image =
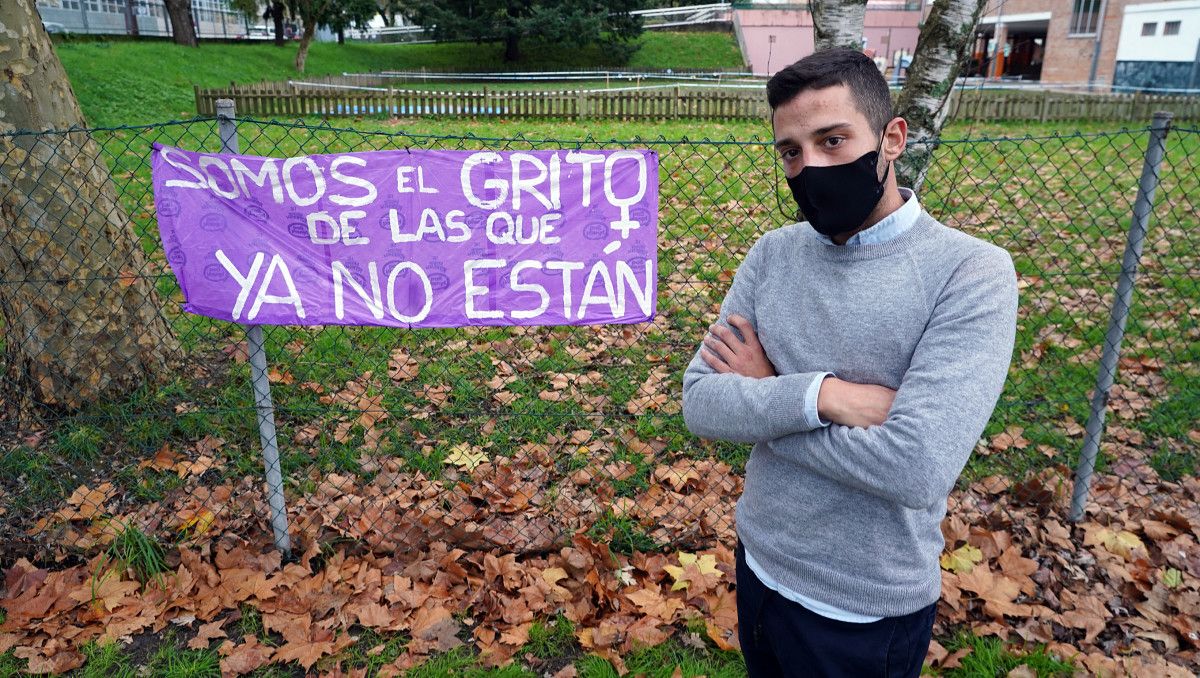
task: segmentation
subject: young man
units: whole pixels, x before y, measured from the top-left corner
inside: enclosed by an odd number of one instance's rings
[[[719,315],[684,374],[684,418],[690,430],[700,437],[754,443],[737,512],[737,585],[740,640],[750,676],[918,676],[931,636],[940,589],[939,555],[944,546],[940,527],[949,494],[1000,396],[1013,351],[1018,290],[1012,260],[1004,250],[945,226],[923,211],[912,191],[897,186],[893,163],[906,147],[907,122],[893,115],[887,84],[871,60],[854,50],[831,50],[814,54],[777,73],[767,85],[777,151],[792,194],[808,221],[769,232],[752,247],[737,272]]]

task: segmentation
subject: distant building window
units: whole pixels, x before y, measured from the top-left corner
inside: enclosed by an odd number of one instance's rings
[[[1073,35],[1091,35],[1095,34],[1100,17],[1102,0],[1074,0],[1068,34]]]
[[[1147,22],[1142,24],[1141,36],[1153,36],[1156,34],[1157,24],[1156,22]]]
[[[1180,21],[1169,21],[1164,24],[1164,28],[1163,35],[1178,35],[1180,32]]]
[[[121,14],[125,12],[125,0],[87,0],[87,11],[98,13]]]

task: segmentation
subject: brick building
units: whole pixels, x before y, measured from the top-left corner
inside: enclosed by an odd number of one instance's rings
[[[747,65],[753,73],[770,74],[814,52],[813,19],[808,7],[800,0],[758,0],[732,3],[735,34]],[[865,50],[886,65],[894,64],[915,51],[921,21],[929,7],[920,0],[868,0],[865,9],[863,44]]]
[[[1117,57],[1127,7],[1149,6],[1145,0],[989,0],[982,13],[966,75],[1038,80],[1049,83],[1079,85],[1091,82],[1107,88],[1117,76]],[[748,66],[756,73],[770,73],[814,51],[813,22],[807,6],[792,0],[761,0],[733,3],[733,21],[736,35]],[[922,20],[929,10],[931,0],[868,0],[866,7],[863,48],[890,68],[914,52]],[[1138,71],[1138,82],[1153,81],[1161,73],[1181,71],[1183,66],[1157,66],[1150,68],[1124,67],[1120,79],[1126,80],[1124,73]],[[1191,62],[1194,45],[1189,50],[1178,48],[1171,60]],[[1200,0],[1176,0],[1190,5]]]
[[[983,12],[977,32],[977,39],[968,74],[995,77],[1016,77],[1060,84],[1081,84],[1091,82],[1107,86],[1114,83],[1118,51],[1121,44],[1126,16],[1140,16],[1139,11],[1128,14],[1127,10],[1149,4],[1142,0],[991,0]],[[1169,60],[1191,62],[1197,48],[1195,44],[1186,45],[1180,40]],[[1125,43],[1131,41],[1126,30]],[[1192,22],[1200,18],[1193,13]]]

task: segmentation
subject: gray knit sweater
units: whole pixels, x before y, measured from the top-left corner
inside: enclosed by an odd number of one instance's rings
[[[944,545],[940,529],[948,495],[992,413],[1003,386],[1013,350],[1017,304],[1016,276],[1011,259],[1005,250],[945,226],[923,212],[913,227],[892,240],[850,248],[823,243],[806,223],[770,231],[754,245],[739,268],[721,309],[721,323],[733,312],[749,319],[779,376],[762,379],[715,373],[697,353],[684,373],[684,417],[689,430],[700,437],[755,443],[746,467],[745,489],[736,509],[737,533],[761,566],[781,585],[824,603],[862,615],[893,616],[911,613],[934,602],[940,595],[939,555]],[[827,371],[854,383],[882,385],[899,391],[884,425],[857,429],[838,425],[814,428],[804,413],[807,388]]]

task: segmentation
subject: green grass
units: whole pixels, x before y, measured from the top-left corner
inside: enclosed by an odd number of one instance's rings
[[[80,648],[85,660],[83,666],[67,674],[73,678],[136,678],[140,676],[153,676],[157,678],[220,678],[219,655],[213,650],[194,650],[183,648],[179,643],[177,634],[172,630],[168,630],[152,644],[148,655],[140,659],[130,647],[118,642],[99,644],[91,640]],[[7,678],[24,673],[26,662],[16,658],[10,651],[0,655],[0,678]]]
[[[480,666],[469,648],[464,646],[450,652],[433,657],[425,663],[406,672],[406,678],[443,678],[447,676],[461,676],[465,678],[534,678],[537,674],[515,663],[505,667],[491,669]]]
[[[165,653],[160,657],[156,656],[156,661],[151,664],[157,669],[155,674],[167,678],[218,678],[221,674],[218,656],[215,651],[207,650],[172,650]]]
[[[662,32],[647,32],[641,39],[641,46],[630,59],[627,68],[632,70],[676,68],[717,69],[743,69],[745,64],[733,34],[721,33],[687,32],[676,33]]]
[[[25,667],[26,662],[14,656],[12,649],[0,655],[0,678],[7,678],[19,675]]]
[[[123,570],[131,570],[139,581],[146,583],[153,579],[159,579],[162,573],[168,571],[165,561],[165,553],[163,547],[154,535],[149,535],[135,525],[123,525],[107,549],[108,562],[117,565]],[[104,576],[103,572],[98,574],[98,578]]]
[[[251,605],[243,603],[239,606],[240,618],[235,624],[237,634],[231,634],[233,637],[240,638],[248,635],[256,636],[264,644],[272,642],[269,636],[266,632],[262,620],[262,616],[258,609]]]
[[[356,668],[365,667],[370,675],[374,675],[382,666],[392,663],[403,653],[408,641],[406,636],[398,634],[382,635],[370,630],[366,630],[358,632],[358,641],[346,651],[349,656],[339,663],[345,668]]]
[[[61,470],[67,466],[61,458],[51,453],[22,446],[4,451],[0,456],[0,478],[4,478],[15,491],[7,496],[12,511],[23,511],[37,508],[49,502],[65,497],[75,487],[65,478]]]
[[[664,547],[649,536],[637,521],[628,517],[618,517],[607,511],[598,519],[588,531],[588,536],[594,540],[608,544],[614,553],[630,554],[636,551],[654,551]]]
[[[75,674],[80,678],[133,678],[138,675],[137,669],[133,664],[133,660],[122,644],[115,642],[100,644],[89,642],[82,649],[86,662]]]
[[[88,122],[95,126],[142,123],[195,116],[193,86],[213,87],[235,82],[283,81],[302,78],[294,69],[295,42],[279,49],[270,43],[233,44],[203,43],[197,50],[159,41],[67,41],[57,43],[56,50],[67,72]],[[452,43],[403,45],[313,43],[309,56],[305,76],[418,69],[495,70],[498,65],[509,70],[534,70],[615,67],[634,69],[698,68],[740,69],[743,65],[734,37],[727,33],[678,33],[646,32],[638,40],[639,47],[626,65],[610,63],[608,54],[599,47],[564,50],[530,41],[522,45],[523,59],[511,64],[503,64],[501,44]]]
[[[1076,668],[1072,663],[1055,658],[1048,654],[1044,646],[1036,645],[1024,651],[1006,644],[997,637],[979,637],[963,631],[942,643],[952,653],[969,647],[970,653],[963,657],[959,667],[934,673],[949,678],[1001,678],[1018,666],[1025,665],[1034,670],[1038,678],[1068,677],[1074,675]]]
[[[541,659],[551,659],[567,655],[575,645],[574,627],[571,621],[560,613],[552,619],[536,621],[530,630],[529,638],[524,650]]]
[[[58,452],[61,457],[76,462],[85,462],[94,460],[101,450],[104,439],[104,432],[95,426],[84,424],[76,426],[65,426],[56,432],[56,437],[58,445]]]
[[[623,658],[630,675],[642,675],[648,678],[669,678],[678,667],[684,677],[703,676],[710,678],[739,678],[746,675],[745,666],[740,653],[723,651],[710,648],[702,650],[683,645],[679,640],[673,638],[658,646],[634,651]],[[587,656],[576,663],[580,678],[616,678],[617,672],[610,662],[595,656]]]

